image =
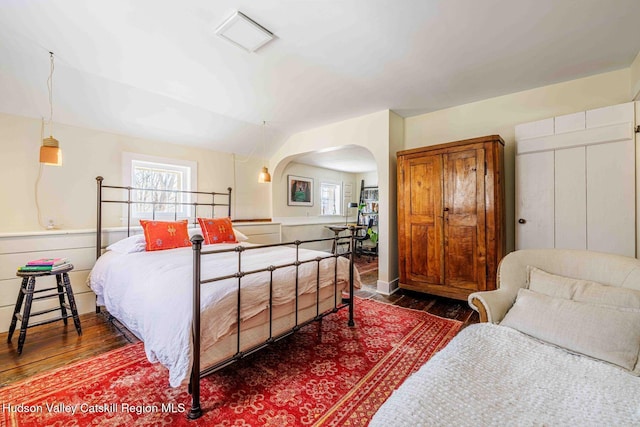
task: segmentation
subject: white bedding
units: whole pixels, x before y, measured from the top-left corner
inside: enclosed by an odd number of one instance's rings
[[[98,302],[144,342],[147,356],[151,362],[159,361],[170,370],[170,385],[176,387],[189,377],[192,360],[191,345],[193,250],[189,247],[162,251],[123,254],[115,251],[108,251],[98,259],[89,277],[89,285],[98,297]],[[231,327],[236,323],[237,278],[203,285],[201,293],[202,321],[202,348],[206,348],[229,333]],[[268,307],[269,291],[269,271],[242,277],[241,319],[248,319]],[[270,248],[244,251],[242,257],[242,271],[248,271],[295,261],[295,250],[287,247]],[[202,280],[236,273],[238,266],[238,253],[230,253],[202,256]],[[274,279],[273,306],[293,301],[295,293],[295,266],[273,271]],[[299,280],[298,294],[316,292],[316,262],[300,264],[300,276],[308,279]],[[333,285],[335,259],[330,258],[320,261],[320,287]],[[349,260],[339,256],[338,261],[338,291],[348,289],[349,277]],[[304,260],[327,256],[327,253],[300,249],[300,259]],[[238,244],[219,244],[214,246],[204,246],[203,250],[232,248]],[[359,287],[359,276],[356,269],[354,281]]]
[[[615,366],[583,356],[572,354],[564,350],[531,338],[511,328],[486,323],[466,327],[448,345],[412,376],[389,398],[372,419],[369,427],[408,426],[493,426],[499,425],[536,426],[640,426],[640,379]]]

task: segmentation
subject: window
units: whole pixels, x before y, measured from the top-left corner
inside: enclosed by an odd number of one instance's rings
[[[320,183],[321,205],[321,215],[341,215],[341,184],[325,183]]]
[[[129,153],[124,153],[123,158],[124,185],[143,190],[131,190],[131,200],[138,203],[131,204],[131,213],[133,218],[147,218],[166,219],[189,218],[194,210],[188,205],[183,205],[179,203],[192,203],[191,194],[181,193],[177,191],[196,191],[195,178],[197,171],[197,166],[196,162],[183,161]]]

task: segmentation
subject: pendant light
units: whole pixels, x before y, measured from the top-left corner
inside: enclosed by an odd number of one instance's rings
[[[269,174],[267,166],[263,166],[258,178],[258,183],[270,183],[271,181],[271,175]],[[265,148],[265,141],[264,132],[265,134],[266,121],[263,121],[262,132],[263,154],[264,156]]]
[[[40,150],[40,163],[49,165],[62,166],[62,154],[58,140],[52,136],[53,118],[53,83],[54,61],[54,56],[53,52],[50,52],[50,73],[47,82],[50,110],[49,125],[50,135],[48,138],[44,138]]]
[[[271,177],[266,166],[264,166],[261,171],[259,175],[258,182],[261,183],[270,183],[271,181]]]

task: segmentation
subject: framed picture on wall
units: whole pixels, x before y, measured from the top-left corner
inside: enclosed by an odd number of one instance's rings
[[[288,206],[313,206],[313,179],[311,178],[301,177],[292,175],[288,175],[288,188],[287,192],[288,196]]]

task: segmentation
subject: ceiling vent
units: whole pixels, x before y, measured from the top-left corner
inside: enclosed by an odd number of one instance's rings
[[[254,52],[274,38],[273,34],[269,31],[245,15],[237,11],[227,19],[216,29],[215,33],[221,37],[240,47],[249,52]]]

